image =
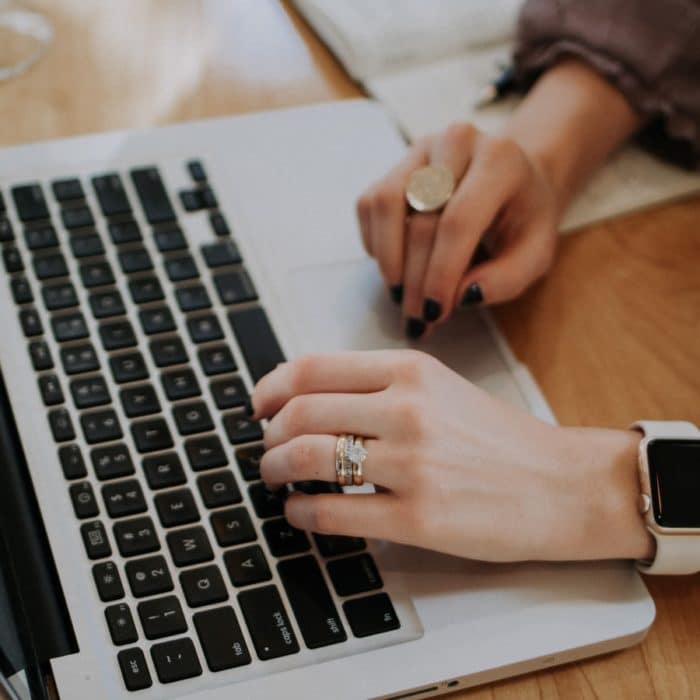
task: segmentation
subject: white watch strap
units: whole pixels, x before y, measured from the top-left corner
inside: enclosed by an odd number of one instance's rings
[[[690,535],[686,534],[670,535],[659,533],[649,528],[657,543],[656,553],[653,562],[638,561],[637,565],[640,571],[647,574],[668,574],[675,575],[690,574],[700,571],[700,535]],[[700,430],[692,423],[681,421],[638,421],[632,427],[643,432],[646,437],[664,439],[685,438],[700,438]]]

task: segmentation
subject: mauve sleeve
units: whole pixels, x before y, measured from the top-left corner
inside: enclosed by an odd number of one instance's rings
[[[591,66],[622,92],[637,111],[646,118],[648,125],[639,136],[642,143],[655,152],[688,168],[700,169],[700,0],[527,0],[521,13],[514,56],[516,75],[525,86],[530,85],[543,72],[564,57],[576,57]]]

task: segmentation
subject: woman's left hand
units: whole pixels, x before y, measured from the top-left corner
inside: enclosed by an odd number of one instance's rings
[[[291,482],[310,480],[336,481],[335,458],[337,435],[348,433],[366,438],[365,480],[381,488],[378,493],[308,495],[297,491],[289,495],[285,513],[291,525],[314,532],[379,538],[429,548],[464,557],[491,561],[584,559],[612,557],[636,557],[648,554],[650,538],[637,511],[636,447],[640,437],[629,431],[555,428],[488,395],[428,355],[414,351],[375,351],[309,356],[279,366],[260,381],[252,398],[256,418],[271,417],[265,432],[266,451],[261,463],[262,478],[272,488]]]

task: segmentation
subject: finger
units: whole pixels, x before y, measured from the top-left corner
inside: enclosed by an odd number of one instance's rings
[[[391,289],[394,296],[399,296],[394,290],[402,284],[403,272],[405,225],[407,206],[405,198],[405,187],[411,173],[416,169],[426,164],[428,157],[428,141],[421,141],[412,148],[406,158],[383,179],[374,189],[370,210],[370,227],[372,235],[371,247],[380,267],[385,282]]]
[[[476,129],[471,124],[459,123],[450,126],[438,137],[432,141],[430,152],[430,164],[435,165],[440,165],[448,168],[452,173],[456,182],[460,181],[465,173],[472,158],[473,150],[478,133]]]
[[[260,467],[261,477],[271,489],[287,483],[315,480],[335,482],[337,478],[335,464],[338,438],[330,435],[303,435],[268,450],[263,456]],[[391,488],[400,482],[401,476],[390,451],[383,441],[365,440],[364,445],[368,455],[362,465],[364,482],[378,483]]]
[[[336,435],[347,433],[377,438],[383,427],[382,414],[384,407],[376,394],[306,394],[294,397],[284,405],[267,426],[264,437],[265,448],[270,449],[301,435],[327,434]]]
[[[396,364],[396,352],[379,350],[377,351],[362,351],[307,355],[295,360],[281,364],[259,381],[251,397],[251,401],[256,418],[273,416],[294,396],[302,394],[317,394],[326,392],[343,393],[369,393],[379,391],[387,387],[391,383]]]
[[[492,304],[504,302],[517,297],[529,286],[546,272],[550,265],[554,253],[556,233],[545,228],[544,233],[527,231],[511,242],[494,257],[472,268],[464,277],[456,293],[455,304],[461,306],[471,306],[481,303]]]
[[[480,240],[516,192],[521,181],[525,164],[514,145],[512,153],[507,146],[489,146],[481,150],[477,150],[470,168],[447,205],[439,221],[434,244],[426,273],[423,291],[424,308],[430,321],[444,320],[454,307],[454,299],[460,282]]]
[[[368,255],[373,256],[372,242],[371,237],[371,203],[374,192],[370,189],[364,193],[358,198],[356,206],[356,211],[363,245]]]
[[[438,218],[436,214],[411,214],[407,228],[406,257],[404,272],[404,289],[403,314],[406,319],[406,333],[409,338],[416,339],[421,337],[427,328],[423,318],[423,283],[431,253]]]
[[[360,494],[333,494],[311,495],[295,492],[288,497],[285,506],[285,514],[290,524],[297,528],[322,534],[335,534],[367,538],[398,539],[397,534],[402,525],[397,498],[390,493]]]

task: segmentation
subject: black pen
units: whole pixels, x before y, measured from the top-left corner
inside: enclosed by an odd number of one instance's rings
[[[503,68],[499,76],[492,82],[485,86],[475,103],[476,109],[481,108],[496,102],[514,90],[516,84],[514,67],[511,64]]]

